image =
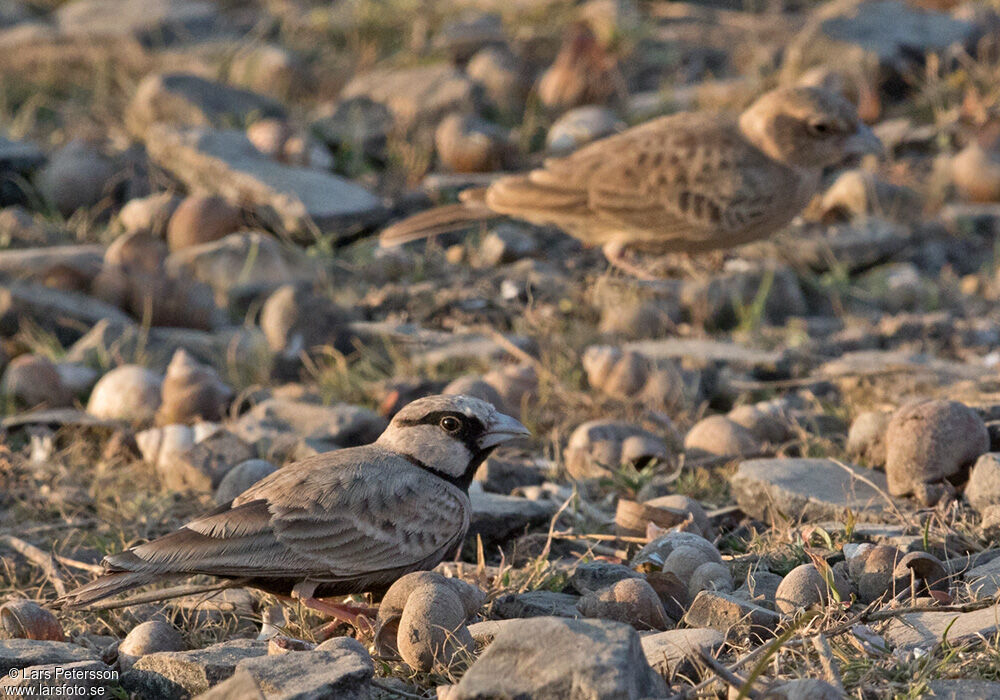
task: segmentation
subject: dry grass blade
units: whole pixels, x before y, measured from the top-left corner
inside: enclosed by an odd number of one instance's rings
[[[67,585],[54,556],[23,540],[11,535],[0,536],[0,543],[21,554],[43,570],[47,578],[52,584],[59,596],[65,595],[68,591]]]
[[[738,676],[703,649],[699,649],[699,655],[702,661],[726,683],[731,687],[741,691],[747,697],[752,699],[759,698],[760,694],[750,688],[746,688],[748,681],[743,679]]]

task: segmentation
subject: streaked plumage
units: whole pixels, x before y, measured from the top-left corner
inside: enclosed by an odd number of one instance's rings
[[[847,154],[874,151],[880,146],[877,139],[858,119],[854,108],[841,97],[816,88],[780,88],[763,95],[737,119],[717,114],[685,113],[662,117],[588,145],[565,157],[546,160],[543,166],[526,174],[502,177],[486,189],[465,193],[462,204],[424,212],[387,228],[381,235],[382,245],[389,246],[460,228],[489,216],[508,215],[537,224],[557,226],[588,244],[620,246],[655,253],[694,253],[732,247],[768,236],[782,227],[803,209],[818,188],[822,168],[841,161]]]
[[[304,592],[307,598],[383,590],[405,573],[432,568],[460,546],[469,525],[468,487],[478,466],[498,444],[528,434],[521,424],[485,402],[466,396],[436,396],[417,400],[403,408],[375,444],[318,455],[285,467],[250,488],[232,502],[190,522],[175,532],[103,560],[108,573],[62,599],[67,607],[81,607],[126,590],[165,578],[203,574],[247,581],[247,585],[281,595]]]

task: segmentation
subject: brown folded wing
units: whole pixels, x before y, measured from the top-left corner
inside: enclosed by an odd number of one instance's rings
[[[568,156],[547,161],[543,167],[523,176],[507,177],[491,185],[486,202],[495,211],[562,228],[594,245],[614,240],[662,252],[702,250],[723,247],[768,235],[789,221],[802,206],[801,174],[772,160],[744,140],[733,122],[724,119],[689,114],[665,117],[595,143]]]
[[[344,581],[368,577],[376,573],[418,568],[431,561],[435,563],[460,542],[468,525],[467,499],[460,491],[395,456],[370,447],[317,456],[280,470],[239,497],[233,504],[190,522],[178,531],[106,560],[112,570],[153,571],[165,574],[207,574],[216,576]]]

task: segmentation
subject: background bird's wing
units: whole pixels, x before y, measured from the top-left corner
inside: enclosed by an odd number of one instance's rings
[[[592,144],[564,158],[552,159],[526,176],[503,179],[490,188],[487,202],[498,211],[562,226],[596,244],[617,236],[627,243],[669,243],[672,239],[693,244],[713,237],[724,239],[728,232],[745,230],[763,225],[796,184],[795,174],[743,141],[733,123],[724,119],[688,114],[662,118]]]
[[[366,573],[417,564],[457,544],[469,524],[463,495],[456,489],[442,488],[436,479],[399,458],[358,447],[368,457],[330,466],[330,460],[344,460],[336,454],[320,455],[280,470],[242,495],[235,502],[190,522],[175,532],[106,560],[113,570],[262,577],[321,576],[324,580],[347,579]]]

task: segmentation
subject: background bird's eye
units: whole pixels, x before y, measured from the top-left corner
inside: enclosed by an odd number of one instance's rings
[[[822,136],[829,134],[832,130],[832,127],[830,123],[823,121],[817,121],[809,123],[808,127],[811,133],[815,135]]]
[[[461,422],[457,418],[450,416],[443,417],[440,422],[440,427],[447,432],[455,432],[459,430],[461,426]]]

